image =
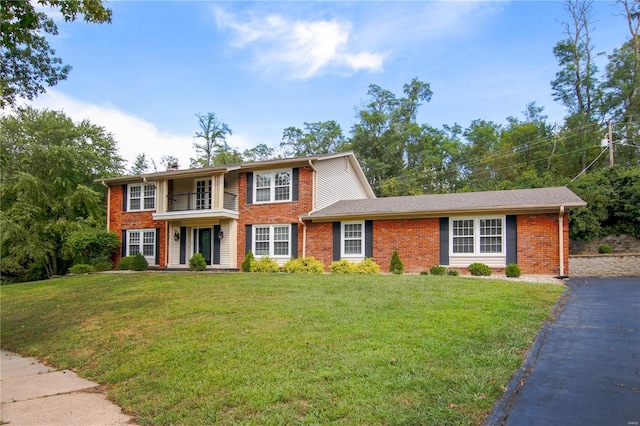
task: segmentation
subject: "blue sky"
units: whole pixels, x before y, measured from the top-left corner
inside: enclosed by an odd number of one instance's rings
[[[159,163],[161,155],[175,155],[184,169],[195,154],[192,146],[194,133],[198,131],[196,113],[212,112],[233,131],[228,144],[241,150],[263,143],[277,148],[285,128],[292,126],[302,128],[304,122],[337,120],[346,136],[355,122],[355,109],[367,100],[368,85],[376,84],[401,96],[403,85],[415,77],[431,85],[433,99],[421,107],[417,121],[437,127],[458,123],[465,127],[478,118],[503,123],[507,116],[519,116],[530,101],[544,107],[551,121],[561,122],[565,109],[552,100],[550,84],[559,68],[553,54],[553,46],[564,37],[561,22],[570,20],[561,1],[513,1],[307,2],[157,1],[110,1],[114,21],[109,25],[58,22],[60,34],[50,40],[57,54],[73,67],[67,81],[61,82],[31,104],[36,107],[63,110],[75,120],[88,119],[112,132],[118,141],[120,154],[130,162],[142,151]],[[612,1],[595,2],[593,40],[597,52],[610,52],[628,38],[624,19]],[[605,55],[599,68],[604,69]]]

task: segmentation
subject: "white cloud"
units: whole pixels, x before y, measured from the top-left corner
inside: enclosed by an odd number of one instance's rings
[[[233,46],[239,48],[253,47],[259,68],[267,71],[285,73],[291,78],[302,79],[309,79],[326,70],[333,70],[337,72],[351,72],[363,70],[378,71],[382,69],[384,54],[376,52],[354,52],[349,45],[351,26],[346,23],[333,20],[301,21],[288,20],[280,15],[271,15],[261,18],[251,18],[243,22],[235,16],[216,7],[216,19],[218,27],[231,30],[234,34]]]
[[[144,152],[148,158],[154,159],[159,171],[161,170],[160,160],[162,155],[171,155],[178,157],[181,168],[189,167],[189,158],[194,155],[192,135],[180,135],[161,132],[155,125],[141,118],[123,111],[112,105],[97,105],[79,100],[54,90],[49,89],[45,94],[41,95],[30,104],[34,107],[41,109],[60,110],[76,122],[87,119],[93,124],[102,126],[113,135],[118,144],[119,154],[131,164],[137,155]]]

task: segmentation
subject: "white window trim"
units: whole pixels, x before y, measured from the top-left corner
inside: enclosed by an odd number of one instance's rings
[[[254,254],[255,258],[259,259],[266,256],[273,259],[291,259],[292,244],[291,225],[289,224],[257,224],[252,226],[252,245],[251,249],[253,254]],[[289,255],[274,255],[275,248],[274,233],[274,228],[279,228],[282,227],[288,227],[288,247]],[[265,255],[257,255],[256,252],[256,228],[269,228],[269,254]]]
[[[157,236],[156,234],[157,230],[153,228],[148,229],[136,229],[126,230],[126,238],[127,250],[126,252],[127,256],[131,256],[130,233],[140,233],[140,240],[139,247],[140,253],[145,253],[143,252],[144,240],[143,232],[153,232],[153,254],[149,256],[144,256],[147,261],[150,265],[156,265],[156,256],[158,248],[156,245]]]
[[[254,204],[281,203],[292,202],[293,180],[293,169],[279,169],[275,170],[258,171],[254,172],[253,177],[253,200]],[[275,200],[275,175],[281,172],[288,172],[290,177],[289,180],[289,195],[288,199],[284,200]],[[265,201],[258,201],[257,194],[258,189],[264,189],[262,188],[258,188],[257,182],[258,180],[258,175],[265,175],[267,174],[271,174],[270,183],[270,199]]]
[[[342,221],[341,224],[341,233],[340,237],[341,245],[341,258],[344,259],[357,261],[364,260],[365,256],[365,221]],[[361,224],[361,252],[358,254],[353,253],[345,254],[345,226],[352,224]]]
[[[149,184],[142,183],[138,184],[133,184],[128,186],[127,195],[127,211],[155,211],[157,203],[157,187],[153,184]],[[144,208],[144,204],[145,198],[152,198],[150,197],[145,197],[145,187],[150,187],[154,189],[153,202],[153,208]],[[131,196],[133,187],[140,187],[140,198],[139,196],[140,204],[140,209],[135,209],[131,207],[131,199],[138,199],[138,197],[132,198]]]
[[[467,257],[495,257],[497,258],[506,256],[506,215],[498,215],[494,216],[465,216],[449,217],[449,256],[454,258]],[[480,220],[490,220],[492,219],[501,219],[502,226],[501,233],[501,253],[480,253],[480,241],[481,237],[480,232]],[[473,253],[454,253],[453,240],[454,242],[453,225],[454,220],[474,220],[474,249]]]

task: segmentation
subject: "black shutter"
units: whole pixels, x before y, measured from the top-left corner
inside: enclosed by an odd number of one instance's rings
[[[292,223],[291,226],[291,258],[294,259],[298,258],[298,224],[296,223]]]
[[[449,217],[441,217],[439,220],[439,230],[440,252],[440,256],[439,265],[449,265]]]
[[[218,237],[218,236],[221,231],[221,226],[219,225],[214,225],[213,230],[213,264],[215,265],[219,265],[220,263],[220,253],[221,241]]]
[[[517,263],[517,215],[506,215],[506,264]]]
[[[336,261],[340,260],[341,256],[341,222],[333,222],[333,260]]]
[[[245,225],[245,257],[251,249],[252,247],[252,225]]]
[[[292,171],[292,201],[298,201],[299,197],[299,168],[294,168]]]
[[[253,172],[247,172],[246,175],[246,204],[252,204],[253,202]]]
[[[155,263],[156,265],[160,265],[160,236],[161,228],[156,228],[155,241]]]
[[[122,232],[122,245],[121,249],[122,249],[121,255],[122,257],[126,257],[127,255],[127,232],[128,231],[124,230]]]
[[[122,184],[122,211],[127,211],[128,187],[125,183],[123,186]]]
[[[186,248],[187,232],[187,228],[185,227],[180,227],[180,259],[179,261],[181,265],[187,264],[186,263]]]
[[[369,258],[373,257],[373,220],[365,220],[365,258]]]

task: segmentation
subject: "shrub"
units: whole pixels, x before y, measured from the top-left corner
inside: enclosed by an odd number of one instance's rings
[[[324,274],[324,265],[321,261],[316,259],[312,257],[305,257],[307,258],[290,259],[282,268],[283,272],[288,273],[316,274]]]
[[[244,272],[251,272],[252,268],[251,269],[252,264],[255,260],[255,258],[251,250],[250,249],[246,256],[241,265],[241,270]]]
[[[195,253],[189,260],[189,267],[191,271],[204,271],[206,268],[206,261],[204,257],[201,253]]]
[[[403,274],[404,270],[403,262],[401,260],[399,256],[399,254],[397,250],[396,249],[393,253],[391,258],[389,271],[394,274]]]
[[[359,263],[355,264],[355,273],[360,274],[380,274],[380,266],[371,258],[366,258],[365,260]]]
[[[135,271],[141,271],[146,270],[148,266],[148,262],[142,254],[143,253],[137,253],[133,258],[132,262],[131,263],[131,269]]]
[[[133,257],[131,256],[128,256],[121,258],[116,267],[117,270],[130,270],[132,269]]]
[[[476,262],[477,263],[472,263],[468,268],[471,275],[476,276],[490,276],[492,272],[490,267],[485,264]]]
[[[429,271],[431,275],[445,276],[443,275],[445,275],[447,271],[445,267],[437,265],[433,266],[432,266]]]
[[[110,260],[120,246],[120,241],[115,233],[102,229],[92,228],[71,233],[65,242],[64,246],[65,258],[74,259],[75,263],[96,265],[98,263],[102,263],[102,259]]]
[[[454,269],[450,269],[448,270],[447,271],[447,275],[450,276],[459,276],[459,271]]]
[[[505,270],[505,276],[515,278],[520,277],[521,273],[521,269],[518,265],[514,263],[509,263],[511,264],[508,264]]]
[[[599,245],[598,250],[598,252],[601,254],[605,254],[613,252],[610,246],[606,244]]]
[[[347,260],[343,259],[338,261],[333,261],[330,265],[330,269],[331,273],[340,274],[351,274],[355,273],[355,264]]]
[[[429,271],[422,271],[421,270],[420,275],[429,275]]]
[[[93,267],[96,272],[109,271],[113,270],[113,264],[109,261],[105,261],[107,262],[99,262],[94,264]]]
[[[265,256],[258,260],[254,260],[251,264],[251,272],[261,272],[276,273],[280,271],[280,267],[275,260],[272,259],[267,256]]]
[[[71,274],[77,275],[95,272],[95,268],[91,265],[85,264],[77,264],[68,269]]]

